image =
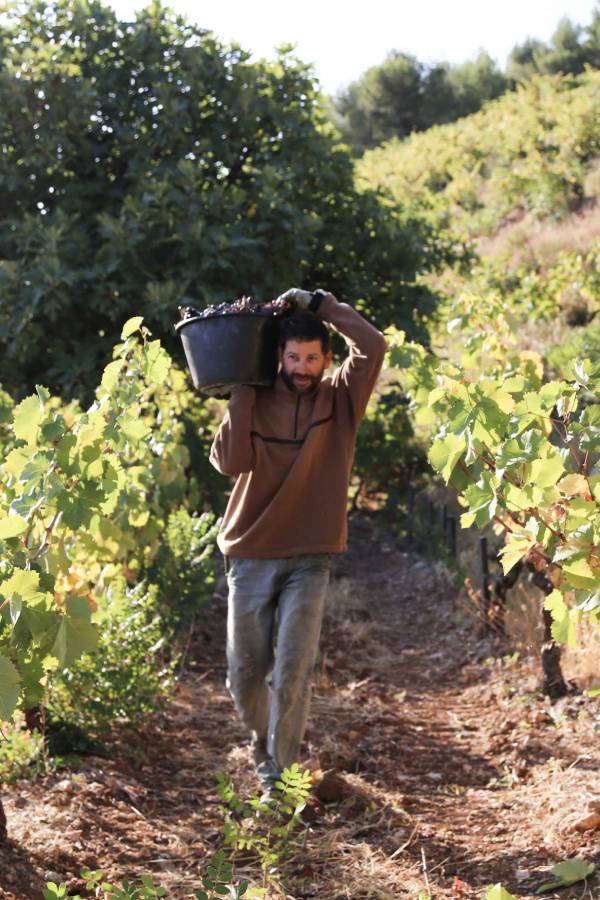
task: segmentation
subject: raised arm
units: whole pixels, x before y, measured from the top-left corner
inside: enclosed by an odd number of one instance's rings
[[[256,396],[255,388],[248,386],[238,386],[232,392],[227,411],[213,442],[209,456],[211,464],[223,475],[236,476],[244,472],[251,471],[254,465],[254,453],[251,436],[252,413]]]
[[[349,349],[348,356],[334,374],[334,384],[346,387],[350,397],[355,415],[361,418],[380,371],[386,350],[385,340],[382,334],[349,305],[338,301],[332,293],[326,293],[319,304],[316,313],[321,319],[334,327],[343,337]]]

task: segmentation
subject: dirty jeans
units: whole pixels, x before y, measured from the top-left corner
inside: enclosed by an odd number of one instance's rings
[[[283,768],[298,760],[301,741],[306,727],[311,693],[311,677],[316,657],[331,563],[330,555],[318,554],[272,559],[254,559],[231,558],[228,571],[227,684],[241,719],[251,732],[258,775],[266,788],[271,788],[278,779]],[[266,681],[271,673],[271,687]]]

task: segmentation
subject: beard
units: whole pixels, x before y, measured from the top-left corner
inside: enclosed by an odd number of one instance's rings
[[[318,376],[303,376],[303,380],[300,384],[298,381],[299,376],[295,375],[293,376],[287,373],[283,367],[281,370],[282,379],[289,389],[297,393],[304,393],[312,390],[317,387],[321,380],[324,372],[324,366]]]

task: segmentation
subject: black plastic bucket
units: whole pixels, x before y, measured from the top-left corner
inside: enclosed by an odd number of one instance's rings
[[[252,313],[230,313],[204,318],[200,316],[182,320],[174,325],[181,338],[194,386],[208,395],[222,396],[230,393],[233,387],[243,384],[255,386],[272,386],[277,372],[278,364],[277,347],[279,326],[277,316]]]

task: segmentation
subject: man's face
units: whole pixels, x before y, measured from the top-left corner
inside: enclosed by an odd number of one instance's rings
[[[279,350],[279,358],[282,365],[282,375],[288,386],[298,393],[303,393],[312,389],[317,386],[332,358],[332,352],[323,353],[321,340],[302,341],[288,340],[284,348]]]

